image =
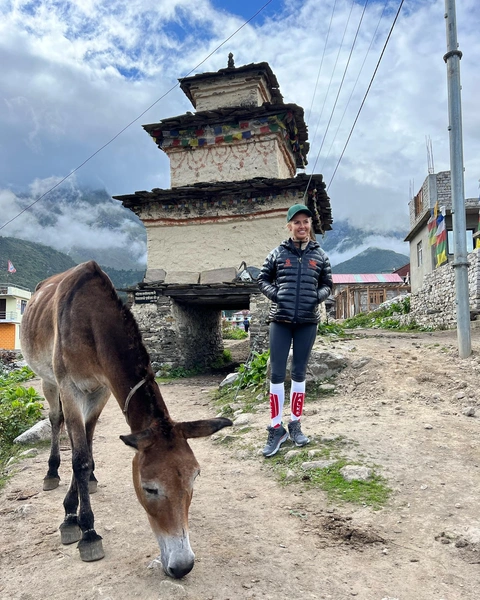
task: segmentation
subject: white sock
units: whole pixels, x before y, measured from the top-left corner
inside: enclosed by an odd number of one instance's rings
[[[293,421],[298,420],[302,417],[305,396],[306,381],[298,382],[292,380],[291,384],[290,397],[291,419]]]
[[[284,387],[284,383],[276,384],[270,383],[270,403],[271,425],[273,427],[277,427],[281,424],[282,418],[285,395]]]

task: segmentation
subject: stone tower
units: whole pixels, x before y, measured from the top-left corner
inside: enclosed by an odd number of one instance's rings
[[[296,203],[307,204],[314,214],[314,228],[317,234],[331,229],[331,209],[322,175],[296,175],[298,169],[305,169],[309,147],[303,109],[297,105],[284,103],[277,80],[267,62],[235,67],[230,54],[228,67],[215,72],[203,73],[180,80],[180,87],[197,110],[142,126],[157,146],[169,157],[171,188],[137,192],[115,197],[140,217],[146,227],[148,256],[145,283],[158,297],[168,295],[175,302],[203,307],[214,307],[216,319],[221,308],[249,308],[251,295],[259,291],[250,283],[249,290],[235,277],[241,264],[260,267],[269,251],[286,237],[285,220],[288,207]],[[201,287],[213,283],[218,285],[214,292]],[[188,294],[181,295],[178,286],[188,286]]]

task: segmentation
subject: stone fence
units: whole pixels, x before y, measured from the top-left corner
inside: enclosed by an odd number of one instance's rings
[[[408,322],[413,320],[420,325],[443,329],[456,327],[456,304],[455,271],[453,264],[449,262],[424,277],[422,288],[411,295],[411,309],[407,318]],[[469,296],[470,312],[475,316],[480,310],[480,249],[476,249],[468,255],[469,266],[468,271]]]

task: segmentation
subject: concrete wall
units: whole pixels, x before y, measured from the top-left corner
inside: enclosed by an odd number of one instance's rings
[[[435,248],[429,244],[428,233],[426,227],[417,232],[417,233],[410,241],[410,283],[412,292],[415,292],[420,289],[423,283],[425,276],[433,271],[435,267]],[[422,264],[419,264],[418,253],[418,244],[421,243],[422,249]]]
[[[201,182],[212,182],[249,180],[256,177],[275,178],[290,178],[296,175],[296,167],[292,152],[287,148],[282,133],[269,133],[247,140],[240,140],[227,144],[212,145],[190,148],[169,147],[164,149],[170,160],[171,188],[190,185]]]

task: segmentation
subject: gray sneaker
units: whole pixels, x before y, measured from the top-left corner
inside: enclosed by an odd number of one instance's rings
[[[271,426],[267,426],[268,436],[267,443],[262,452],[265,457],[270,457],[276,454],[281,446],[288,438],[288,434],[286,430],[283,426],[283,423],[279,427],[275,428]]]
[[[301,447],[307,445],[310,441],[308,437],[304,435],[301,429],[301,424],[299,420],[294,420],[296,421],[291,421],[288,425],[289,436],[291,440],[297,447]]]

